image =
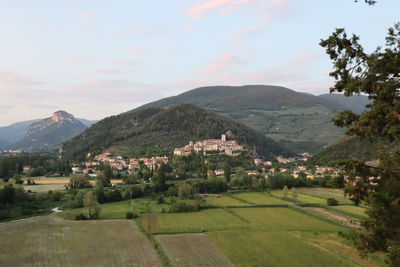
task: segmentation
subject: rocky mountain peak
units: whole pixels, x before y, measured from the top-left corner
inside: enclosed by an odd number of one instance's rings
[[[29,136],[38,131],[48,127],[54,124],[58,126],[60,126],[66,123],[80,123],[73,115],[69,113],[62,110],[61,110],[54,112],[52,116],[48,118],[46,118],[38,122],[36,122],[30,125],[29,130],[28,128],[27,136]]]
[[[69,113],[62,110],[60,110],[55,112],[54,112],[51,118],[52,121],[55,122],[59,123],[63,121],[68,121],[72,123],[78,122],[77,121],[73,115]]]

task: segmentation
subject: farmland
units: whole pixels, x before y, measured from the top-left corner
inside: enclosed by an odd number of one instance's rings
[[[196,266],[234,266],[232,262],[223,254],[219,250],[207,236],[206,234],[179,234],[175,235],[161,235],[155,236],[155,238],[165,250],[171,262],[176,266],[183,266],[187,267],[191,266],[195,267]]]
[[[349,205],[344,205],[326,208],[320,207],[298,207],[292,202],[281,199],[282,191],[278,190],[271,194],[264,192],[250,192],[229,194],[221,196],[209,196],[199,203],[204,207],[197,212],[168,213],[172,203],[170,197],[165,197],[165,203],[159,204],[153,196],[135,199],[139,217],[133,221],[115,219],[125,219],[127,212],[131,211],[130,200],[101,204],[100,220],[92,221],[73,221],[76,215],[88,213],[86,208],[67,209],[62,213],[0,224],[0,242],[13,249],[0,249],[0,266],[23,265],[35,261],[39,261],[48,266],[59,265],[127,265],[135,263],[139,266],[158,266],[162,262],[176,266],[329,266],[383,266],[379,257],[360,258],[356,249],[346,240],[338,235],[338,232],[346,232],[349,228],[329,217],[317,213],[315,209],[339,214],[353,220],[366,209]],[[146,219],[144,215],[149,208],[155,213],[149,242],[139,229],[138,225],[146,229]],[[312,203],[317,200],[325,205],[327,196],[313,196],[311,191],[299,194],[298,201]],[[83,247],[81,252],[74,248],[91,241],[96,239],[96,248],[91,245]],[[194,203],[195,200],[178,200],[178,202]],[[72,258],[71,253],[79,255]],[[94,262],[86,263],[95,258]]]
[[[19,266],[23,265],[30,266],[40,263],[41,266],[162,266],[157,253],[133,221],[83,221],[77,222],[65,221],[53,215],[2,223],[0,225],[0,266]]]
[[[340,206],[336,206],[331,208],[336,211],[343,212],[346,214],[358,216],[365,217],[366,215],[365,213],[366,209],[362,207],[353,206],[349,205],[344,205]]]
[[[249,203],[256,204],[263,204],[267,205],[280,204],[289,204],[290,202],[273,197],[265,193],[240,193],[238,194],[233,194],[232,196],[236,197],[235,198],[243,200]]]
[[[122,201],[104,204],[100,207],[102,207],[100,215],[100,219],[125,219],[127,212],[131,211],[130,200],[126,201]],[[164,204],[158,205],[154,199],[148,198],[143,198],[135,200],[137,208],[138,213],[141,214],[145,213],[150,208],[153,212],[161,212],[162,208],[168,209],[168,205]],[[59,214],[63,218],[72,220],[76,218],[74,217],[79,214],[87,214],[87,210],[83,208],[78,209],[71,209]]]
[[[297,194],[297,198],[295,199],[293,199],[289,193],[288,198],[291,199],[292,199],[299,202],[306,203],[311,203],[316,204],[314,203],[321,204],[326,204],[326,199],[321,197],[318,197],[306,194],[298,193]],[[271,192],[272,195],[278,197],[283,198],[284,196],[283,192],[280,190],[275,190]]]
[[[378,266],[374,261],[363,259],[359,257],[356,250],[349,245],[345,244],[343,240],[339,239],[336,234],[322,234],[317,232],[279,231],[224,231],[220,232],[212,232],[208,233],[209,237],[213,240],[225,255],[238,266]],[[323,244],[321,240],[325,241]]]
[[[248,223],[242,219],[235,216],[223,209],[207,209],[199,212],[187,213],[172,213],[158,214],[158,229],[157,233],[194,233],[210,231],[233,229],[243,229],[247,227]]]
[[[324,198],[334,198],[339,201],[340,204],[352,204],[351,200],[348,200],[350,199],[344,197],[344,193],[343,190],[339,189],[329,188],[310,188],[304,187],[306,188],[299,188],[298,187],[297,192],[311,195]]]
[[[219,206],[248,206],[249,204],[245,202],[231,197],[227,195],[219,197],[207,197],[206,199],[206,203],[210,205]]]

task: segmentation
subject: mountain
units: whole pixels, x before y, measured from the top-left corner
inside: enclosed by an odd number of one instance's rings
[[[335,103],[339,106],[343,106],[345,110],[346,109],[351,110],[356,113],[360,113],[364,111],[366,106],[370,101],[367,96],[363,95],[355,95],[347,97],[346,97],[342,94],[323,94],[318,97],[323,98],[330,101]]]
[[[9,144],[10,146],[10,142],[2,138],[0,138],[0,149],[2,149],[8,146]]]
[[[78,120],[71,114],[64,111],[56,111],[51,117],[35,122],[30,125],[28,129],[25,137],[21,140],[9,146],[10,149],[14,149],[27,150],[27,151],[41,149],[46,148],[52,145],[58,144],[84,131],[87,127]]]
[[[262,132],[268,137],[285,144],[289,148],[298,152],[316,152],[326,145],[331,144],[344,137],[344,130],[333,125],[331,120],[339,110],[347,109],[352,102],[341,104],[340,99],[345,99],[344,95],[331,97],[325,95],[319,96],[304,93],[300,93],[284,87],[265,85],[247,85],[245,86],[214,86],[197,88],[172,97],[165,98],[142,106],[131,111],[135,112],[149,107],[164,108],[179,103],[189,103],[202,107],[226,117],[237,121]]]
[[[4,149],[13,144],[24,139],[29,129],[29,128],[33,123],[41,121],[41,119],[37,119],[35,120],[31,120],[19,122],[6,126],[0,127],[0,149]],[[89,127],[98,121],[94,120],[89,120],[80,118],[76,119],[83,123],[86,127]]]
[[[26,134],[28,129],[31,124],[41,120],[31,120],[27,121],[24,121],[15,123],[8,126],[0,127],[0,140],[3,140],[3,142],[0,141],[0,145],[0,149],[5,148],[7,144],[8,145],[12,143],[14,143],[23,139]],[[4,143],[2,147],[1,143]]]
[[[97,120],[89,120],[81,118],[78,118],[76,119],[83,123],[86,127],[90,127],[91,126],[97,122],[99,121]]]
[[[337,142],[336,143],[325,148],[313,156],[309,161],[313,163],[322,165],[337,161],[351,159],[355,159],[361,161],[365,161],[377,159],[379,155],[379,151],[383,149],[386,150],[390,149],[395,146],[387,141],[383,141],[382,139],[374,138],[368,138],[362,139],[358,137],[350,136],[346,136],[346,137]]]
[[[188,104],[177,104],[165,109],[149,108],[134,112],[129,112],[103,119],[69,141],[64,144],[64,156],[68,159],[80,159],[88,153],[98,153],[106,150],[115,154],[128,157],[138,156],[170,155],[175,147],[180,147],[185,145],[190,141],[212,138],[219,138],[222,133],[231,132],[236,140],[240,143],[256,149],[258,153],[267,158],[271,158],[275,155],[287,155],[292,154],[288,150],[256,130],[196,106]]]

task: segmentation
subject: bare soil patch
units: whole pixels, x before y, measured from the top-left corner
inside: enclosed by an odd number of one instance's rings
[[[124,220],[92,221],[66,221],[54,215],[50,215],[2,223],[0,225],[0,266],[163,266],[156,251],[137,226],[134,221]]]

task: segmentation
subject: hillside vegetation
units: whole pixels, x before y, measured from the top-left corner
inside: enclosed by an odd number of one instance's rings
[[[340,160],[355,159],[361,161],[365,161],[370,160],[377,159],[381,150],[391,149],[394,146],[389,143],[376,138],[372,139],[362,139],[358,137],[346,137],[338,142],[325,148],[316,154],[311,158],[311,162],[315,164],[327,164],[335,162]]]
[[[164,108],[179,103],[190,103],[207,109],[256,129],[274,140],[282,142],[293,150],[300,152],[302,151],[315,152],[319,150],[324,146],[335,142],[344,136],[344,131],[332,124],[331,119],[339,110],[350,109],[358,112],[369,100],[361,97],[358,102],[354,100],[350,103],[340,104],[340,100],[346,98],[341,95],[331,97],[314,95],[296,92],[285,87],[262,85],[248,85],[246,86],[214,86],[197,88],[183,93],[177,96],[165,98],[140,107],[130,112],[135,112],[149,107]],[[358,95],[353,98],[358,99]]]
[[[135,156],[170,155],[175,147],[185,146],[189,141],[194,141],[211,138],[220,138],[220,134],[231,131],[238,142],[246,145],[250,148],[255,148],[259,154],[267,158],[282,154],[287,155],[291,153],[288,150],[262,134],[246,126],[228,119],[196,106],[188,104],[178,104],[166,109],[160,109],[154,108],[146,109],[136,112],[126,113],[104,119],[94,125],[78,136],[65,143],[65,157],[71,159],[76,159],[81,158],[88,153],[97,153],[106,150],[119,155],[128,157]]]

